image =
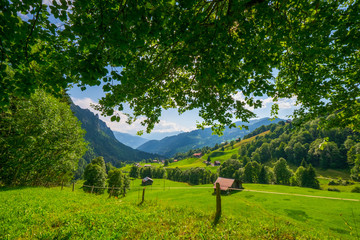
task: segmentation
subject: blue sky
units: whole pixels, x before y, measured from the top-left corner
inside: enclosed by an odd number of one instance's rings
[[[196,129],[197,122],[201,122],[202,120],[198,115],[198,111],[196,110],[189,111],[179,115],[176,109],[172,109],[168,110],[163,110],[162,115],[160,119],[160,123],[156,125],[154,129],[150,135],[144,133],[143,137],[152,139],[156,134],[171,135],[175,132],[183,131],[184,132]],[[84,91],[82,91],[77,87],[70,88],[68,92],[74,103],[78,105],[82,108],[87,108],[96,113],[100,113],[91,108],[90,103],[96,104],[100,98],[104,96],[104,93],[101,86],[97,86],[93,87],[89,87]],[[131,125],[125,124],[126,117],[120,113],[122,120],[119,122],[111,122],[109,117],[104,117],[99,114],[100,118],[106,123],[108,127],[115,131],[127,133],[135,135],[137,131],[144,130],[145,133],[145,129],[138,121]],[[281,99],[278,103],[280,108],[278,117],[286,119],[291,115],[296,107],[295,105],[296,99],[292,98],[293,99]],[[254,112],[257,116],[257,118],[270,117],[271,106],[273,102],[271,98],[263,97],[263,108],[254,110]],[[234,98],[243,99],[242,93],[237,93]],[[234,119],[235,122],[240,120]]]

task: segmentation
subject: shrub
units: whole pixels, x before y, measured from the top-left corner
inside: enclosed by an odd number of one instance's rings
[[[360,187],[356,187],[352,189],[351,192],[354,193],[360,193]]]
[[[331,191],[340,192],[340,190],[336,188],[328,188],[328,191]]]
[[[338,183],[333,180],[332,180],[327,184],[330,185],[340,185]]]

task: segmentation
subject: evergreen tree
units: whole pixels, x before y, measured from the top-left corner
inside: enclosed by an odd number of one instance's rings
[[[93,189],[93,193],[102,194],[103,194],[105,190],[104,188],[106,184],[106,177],[107,177],[105,169],[98,164],[98,161],[95,161],[95,163],[91,163],[86,166],[84,173],[84,181],[85,179],[84,185],[98,187]],[[89,192],[91,191],[91,187],[83,187],[84,192]]]
[[[264,165],[261,165],[260,173],[259,174],[258,178],[258,182],[262,184],[268,184],[269,182],[268,174],[267,173]]]
[[[320,185],[318,179],[316,178],[316,174],[315,170],[310,163],[309,166],[303,172],[301,179],[301,185],[302,187],[306,187],[318,189],[320,188]]]
[[[110,163],[112,162],[108,162],[105,164],[106,170],[107,175],[109,172],[110,171],[116,168]]]
[[[103,157],[101,156],[95,158],[90,162],[93,164],[95,164],[99,166],[106,172],[106,165]]]
[[[241,167],[241,163],[236,159],[228,159],[222,164],[221,165],[219,169],[219,173],[220,177],[231,178],[232,178],[236,170],[237,170]]]
[[[133,165],[130,170],[129,176],[133,178],[138,178],[139,176],[139,168],[137,166]]]
[[[276,183],[278,184],[289,185],[290,183],[290,179],[293,174],[291,170],[289,169],[286,161],[284,158],[280,158],[275,164],[274,168],[274,172],[276,179]]]
[[[307,163],[304,158],[303,158],[300,165],[301,166],[305,168],[307,167]]]
[[[114,170],[110,170],[108,176],[108,193],[112,195],[110,196],[114,196],[118,197],[121,193],[123,190],[124,180],[124,176],[121,171],[120,169],[112,169]],[[111,188],[115,187],[114,188],[114,189]]]

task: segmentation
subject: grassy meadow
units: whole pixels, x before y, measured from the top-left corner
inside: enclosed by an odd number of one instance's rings
[[[71,192],[71,187],[59,188],[36,188],[0,189],[0,239],[7,239],[149,239],[358,239],[360,235],[360,201],[351,201],[300,196],[294,194],[340,198],[360,200],[360,194],[343,192],[332,192],[303,188],[274,185],[244,184],[245,191],[237,192],[227,196],[222,196],[222,216],[218,224],[214,226],[215,201],[212,185],[205,185],[191,186],[185,183],[174,182],[162,179],[155,179],[153,185],[146,187],[145,196],[145,202],[141,204],[142,187],[138,178],[130,184],[131,189],[125,198],[108,198],[108,194],[100,195],[85,194],[80,188],[82,183],[77,183],[75,192]],[[275,194],[269,192],[285,193]]]

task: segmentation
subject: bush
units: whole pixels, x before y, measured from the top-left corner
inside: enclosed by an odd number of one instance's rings
[[[340,192],[340,190],[336,188],[328,188],[328,191],[331,191]]]
[[[360,187],[356,187],[352,189],[351,192],[354,193],[360,193]]]
[[[333,180],[332,180],[327,184],[330,185],[339,185],[339,183],[338,183]]]

